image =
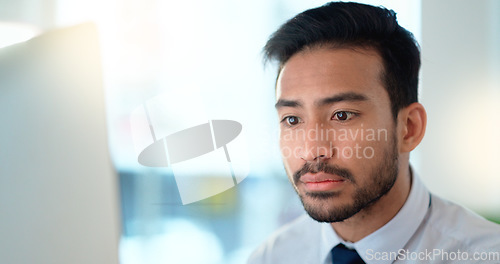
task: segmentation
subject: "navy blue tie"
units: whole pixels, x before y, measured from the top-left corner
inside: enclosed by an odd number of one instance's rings
[[[339,244],[331,250],[332,254],[332,256],[333,264],[363,264],[365,263],[356,251],[351,249],[346,248],[344,244]]]

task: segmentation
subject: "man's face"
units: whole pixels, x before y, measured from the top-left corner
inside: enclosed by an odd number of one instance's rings
[[[367,209],[392,188],[398,173],[398,153],[395,123],[391,111],[390,100],[381,80],[383,65],[380,57],[373,49],[341,49],[313,48],[297,53],[288,60],[281,71],[277,84],[277,108],[280,122],[280,146],[286,171],[306,210],[312,218],[322,222],[336,222],[345,220],[363,209]]]

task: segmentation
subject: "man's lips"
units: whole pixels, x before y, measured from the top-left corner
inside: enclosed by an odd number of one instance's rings
[[[312,183],[330,181],[345,181],[345,178],[343,177],[332,174],[320,172],[316,173],[307,173],[300,177],[300,181],[304,183]]]
[[[344,185],[346,179],[337,175],[321,172],[316,173],[307,173],[301,176],[299,180],[301,182],[305,185],[305,187],[309,192],[320,191],[331,191],[339,188]]]

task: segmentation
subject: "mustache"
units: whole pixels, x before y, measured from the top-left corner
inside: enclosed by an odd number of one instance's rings
[[[356,183],[352,174],[348,169],[342,168],[336,165],[330,165],[326,163],[322,162],[314,163],[306,162],[303,167],[294,173],[293,178],[295,183],[297,183],[304,174],[309,173],[316,173],[320,172],[337,175],[350,181],[353,183]]]

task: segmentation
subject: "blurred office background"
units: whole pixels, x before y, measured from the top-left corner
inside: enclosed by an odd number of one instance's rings
[[[308,8],[319,6],[326,1],[284,0],[233,1],[229,0],[204,1],[146,0],[18,0],[14,1],[0,0],[0,47],[22,41],[49,30],[89,21],[95,22],[100,32],[103,73],[107,104],[110,153],[119,178],[122,222],[120,256],[122,264],[185,263],[218,263],[223,264],[244,263],[250,252],[274,230],[304,212],[288,181],[281,164],[278,148],[278,122],[273,108],[275,69],[273,64],[263,67],[261,50],[270,34],[287,19]],[[411,156],[413,166],[431,191],[466,206],[492,220],[500,219],[500,86],[500,0],[408,0],[362,1],[396,10],[401,24],[414,33],[422,48],[421,101],[428,110],[428,128],[423,142]],[[167,168],[150,168],[138,164],[130,120],[131,113],[147,100],[178,89],[201,91],[209,112],[241,123],[245,132],[251,173],[239,185],[213,197],[192,204],[182,205],[172,171]],[[176,112],[176,105],[164,105],[166,111]]]

